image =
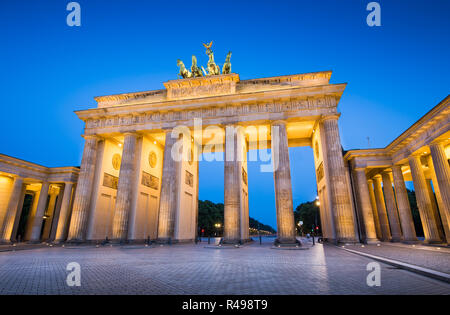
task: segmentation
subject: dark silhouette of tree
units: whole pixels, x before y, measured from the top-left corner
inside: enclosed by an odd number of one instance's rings
[[[303,221],[303,225],[301,227],[301,231],[304,233],[309,233],[313,230],[314,226],[320,226],[316,233],[321,234],[321,228],[320,215],[319,206],[316,205],[316,201],[311,201],[302,203],[298,206],[294,212],[295,223],[297,228],[299,221]]]
[[[213,235],[218,231],[221,236],[223,232],[224,218],[224,205],[221,203],[215,203],[208,200],[203,201],[199,199],[198,208],[198,220],[199,236],[203,236],[202,235],[201,231],[204,230],[203,234],[204,236]],[[273,233],[277,232],[270,226],[260,223],[259,221],[250,217],[249,220],[249,227],[251,228],[264,230]],[[221,226],[220,230],[214,226],[219,223]]]

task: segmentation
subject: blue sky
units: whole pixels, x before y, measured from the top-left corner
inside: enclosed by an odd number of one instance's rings
[[[66,0],[39,1],[1,0],[0,5],[0,82],[2,114],[0,119],[1,153],[50,166],[79,165],[83,146],[83,124],[72,111],[95,107],[94,96],[163,88],[162,82],[176,78],[177,71],[176,60],[180,58],[188,63],[192,54],[196,54],[201,65],[208,61],[201,43],[213,40],[216,59],[221,63],[229,49],[233,51],[232,68],[243,79],[328,70],[333,70],[332,83],[348,82],[348,86],[339,104],[341,136],[344,149],[367,148],[370,136],[370,147],[383,147],[449,94],[450,52],[450,0],[400,0],[380,1],[382,27],[368,27],[366,21],[368,0],[346,0],[286,1],[282,0],[170,1],[80,0],[82,27],[69,27],[66,23]],[[275,206],[272,174],[260,173],[256,162],[249,165],[249,186],[250,215],[275,227]],[[294,204],[313,199],[316,192],[311,148],[291,148]],[[202,162],[200,172],[200,198],[223,202],[223,164]]]

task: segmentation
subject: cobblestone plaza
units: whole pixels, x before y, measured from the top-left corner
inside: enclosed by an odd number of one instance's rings
[[[257,295],[292,294],[450,294],[450,284],[381,263],[381,287],[369,287],[365,281],[369,273],[366,268],[371,259],[347,252],[335,246],[327,245],[304,246],[308,250],[277,250],[272,248],[269,242],[260,245],[256,242],[239,248],[230,247],[221,249],[204,243],[195,245],[149,246],[138,245],[106,247],[85,246],[77,247],[51,247],[0,253],[0,294],[183,294],[203,295],[212,294],[253,294]],[[70,287],[65,283],[69,272],[66,268],[69,262],[78,262],[81,267],[81,286]],[[430,259],[435,259],[436,255],[429,255]]]

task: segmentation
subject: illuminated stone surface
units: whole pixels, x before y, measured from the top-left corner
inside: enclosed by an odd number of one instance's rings
[[[205,248],[205,243],[197,245],[178,245],[150,248],[138,246],[94,248],[51,248],[0,253],[0,294],[260,294],[449,294],[450,285],[439,281],[381,264],[381,287],[368,287],[366,283],[367,272],[365,267],[373,260],[347,252],[335,247],[318,245],[308,250],[278,250],[270,249],[273,238],[262,244],[254,244],[237,249],[219,249]],[[81,287],[67,287],[66,282],[67,272],[66,267],[69,262],[78,262],[81,266]],[[439,264],[440,258],[430,251],[429,261],[434,259]],[[305,246],[310,246],[309,242],[304,242]]]

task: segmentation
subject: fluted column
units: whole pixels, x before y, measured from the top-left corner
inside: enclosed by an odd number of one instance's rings
[[[0,231],[0,243],[11,243],[12,232],[14,225],[14,223],[18,209],[18,205],[20,204],[20,197],[22,196],[23,178],[18,176],[14,178],[13,188],[9,199],[8,204],[6,211]]]
[[[327,165],[329,177],[331,197],[331,205],[335,223],[338,241],[343,242],[356,242],[354,219],[348,186],[348,183],[342,154],[342,150],[338,126],[338,116],[326,116],[323,121],[321,129],[325,135],[327,151]]]
[[[91,195],[93,184],[97,154],[98,142],[98,138],[95,136],[85,136],[85,143],[79,177],[78,176],[77,186],[74,199],[73,208],[70,224],[68,240],[77,242],[85,240],[85,234],[91,199]]]
[[[240,189],[241,188],[240,181],[241,164],[238,158],[238,134],[233,125],[226,126],[224,173],[224,237],[223,242],[231,244],[240,242],[240,210],[241,206]]]
[[[433,143],[429,145],[434,169],[432,172],[432,176],[436,177],[436,182],[433,177],[433,182],[436,183],[435,186],[436,196],[439,196],[438,201],[439,205],[439,209],[443,223],[446,228],[446,240],[450,245],[450,231],[448,234],[447,232],[450,228],[450,169],[445,151],[442,143]]]
[[[356,169],[354,170],[357,183],[357,190],[358,204],[361,210],[363,222],[365,228],[365,232],[366,236],[365,242],[369,243],[373,243],[378,241],[376,234],[375,224],[373,214],[367,181],[366,175],[364,169]]]
[[[296,244],[296,235],[292,195],[292,189],[290,169],[290,164],[286,126],[285,122],[281,121],[277,121],[272,124],[271,148],[273,165],[274,165],[274,182],[276,203],[277,225],[277,241],[282,244]]]
[[[50,232],[52,224],[52,221],[54,217],[55,213],[55,208],[57,199],[59,192],[57,188],[53,186],[51,190],[49,191],[49,195],[50,197],[48,205],[44,214],[45,218],[47,219],[43,220],[44,227],[43,225],[42,240],[44,241],[48,240],[50,236]]]
[[[118,186],[113,223],[112,239],[118,241],[124,241],[127,239],[128,229],[128,220],[131,207],[132,189],[134,180],[137,172],[136,162],[136,144],[138,135],[135,133],[124,133],[124,141],[122,157],[119,175]]]
[[[403,175],[402,170],[400,165],[392,165],[392,171],[393,177],[397,204],[403,236],[403,240],[406,242],[412,242],[417,241],[416,233],[412,216],[412,214]]]
[[[48,195],[49,187],[49,183],[47,182],[43,182],[42,185],[40,192],[37,206],[35,215],[33,219],[33,222],[31,235],[30,242],[35,243],[39,242],[40,240],[41,231],[44,213],[45,213]]]
[[[431,202],[430,197],[427,190],[425,176],[423,172],[422,165],[420,160],[420,156],[415,155],[408,157],[408,158],[414,185],[417,203],[424,232],[425,236],[425,241],[429,243],[439,243],[440,239],[436,224],[432,212],[432,206]]]
[[[391,232],[392,241],[398,242],[402,240],[402,234],[396,203],[394,193],[392,186],[392,183],[389,172],[383,172],[382,175],[384,193],[389,221],[389,224]]]
[[[381,176],[378,175],[373,178],[374,184],[374,190],[378,213],[380,225],[382,236],[382,241],[391,241],[391,235],[388,218],[386,210],[385,202],[383,194],[383,190],[381,184]]]
[[[380,223],[377,208],[373,184],[373,180],[369,179],[368,181],[367,179],[367,183],[370,199],[371,205],[373,212],[373,217],[375,225],[375,229],[376,233],[378,239],[382,239],[382,235]]]
[[[441,241],[444,241],[445,239],[444,229],[442,224],[441,221],[438,208],[437,201],[435,197],[435,194],[433,190],[432,181],[431,179],[426,179],[426,186],[430,199],[431,203],[432,215],[436,225],[439,235]]]
[[[165,141],[163,163],[163,168],[161,184],[160,204],[159,208],[158,227],[158,242],[166,242],[174,237],[174,231],[176,211],[177,209],[179,184],[180,172],[180,161],[176,160],[172,157],[172,149],[179,138],[173,138],[171,135],[171,130],[165,130]]]
[[[64,184],[64,189],[59,217],[58,221],[56,234],[55,238],[55,242],[60,242],[64,241],[67,232],[70,216],[70,204],[72,193],[73,183],[68,182]]]

